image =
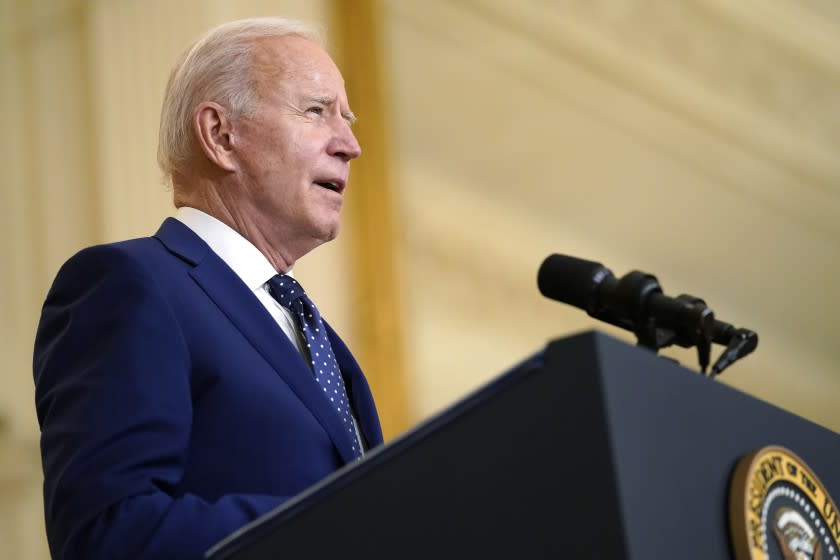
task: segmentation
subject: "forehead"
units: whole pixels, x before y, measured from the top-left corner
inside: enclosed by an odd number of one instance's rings
[[[330,57],[317,42],[295,35],[265,38],[255,41],[252,59],[254,76],[259,84],[270,89],[285,86],[309,86],[343,90],[344,82],[340,72]]]

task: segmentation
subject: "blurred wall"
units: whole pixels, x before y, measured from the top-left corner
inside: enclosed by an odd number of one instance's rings
[[[619,275],[635,267],[657,274],[667,293],[703,295],[722,319],[760,332],[760,350],[728,371],[721,380],[837,430],[840,426],[836,405],[840,293],[833,280],[840,271],[840,172],[835,162],[840,142],[839,11],[828,2],[689,0],[529,1],[478,0],[380,1],[391,131],[398,230],[396,252],[401,265],[410,414],[419,421],[554,338],[581,328],[604,328],[577,311],[539,297],[534,282],[541,258],[556,251],[603,261]],[[32,402],[31,347],[40,305],[59,264],[84,245],[152,233],[170,210],[170,193],[160,184],[155,159],[159,104],[171,63],[196,34],[222,21],[255,15],[282,14],[327,23],[327,1],[0,0],[0,111],[8,129],[0,138],[4,180],[0,189],[0,283],[0,352],[0,558],[45,558],[36,423]],[[326,314],[353,346],[352,292],[342,279],[352,265],[344,238],[302,260],[298,270]],[[688,367],[696,365],[691,353],[674,353]]]
[[[827,2],[688,0],[580,0],[508,2],[497,0],[385,2],[396,149],[405,274],[412,286],[408,303],[413,396],[421,411],[433,410],[453,400],[554,337],[585,328],[598,328],[631,340],[630,335],[597,323],[580,311],[542,298],[536,290],[536,272],[544,256],[557,251],[602,262],[619,276],[635,268],[655,274],[668,295],[687,293],[703,297],[721,320],[759,332],[759,350],[728,370],[719,380],[836,430],[840,429],[838,362],[840,239],[840,83],[840,6]],[[665,351],[693,370],[698,362],[692,351]]]

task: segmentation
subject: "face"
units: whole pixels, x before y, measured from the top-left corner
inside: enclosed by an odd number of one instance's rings
[[[257,80],[257,101],[255,114],[237,120],[234,144],[246,218],[275,249],[290,253],[296,258],[320,244],[336,237],[339,226],[339,216],[349,175],[349,162],[361,154],[360,147],[350,127],[354,118],[349,108],[342,76],[330,57],[315,43],[296,35],[265,40],[257,45],[254,70]]]

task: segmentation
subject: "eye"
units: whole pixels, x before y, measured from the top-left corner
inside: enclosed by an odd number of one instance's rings
[[[323,114],[324,110],[324,108],[320,106],[313,106],[306,109],[306,113],[311,113],[319,116]]]

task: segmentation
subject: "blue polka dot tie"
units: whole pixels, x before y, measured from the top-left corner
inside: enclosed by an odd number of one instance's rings
[[[324,395],[342,420],[352,440],[353,450],[357,457],[361,455],[361,447],[351,413],[349,402],[342,376],[319,312],[302,287],[297,281],[287,275],[276,275],[268,281],[272,296],[295,317],[303,333],[310,360],[311,366],[317,382],[322,389]]]

